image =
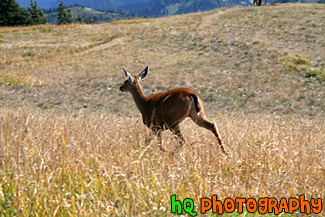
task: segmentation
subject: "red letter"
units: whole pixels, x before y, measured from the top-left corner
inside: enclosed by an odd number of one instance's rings
[[[250,213],[255,213],[257,209],[257,203],[255,199],[253,198],[249,198],[246,202],[247,207],[247,211]]]
[[[298,209],[300,204],[298,199],[294,198],[289,198],[289,213],[293,213],[294,211]],[[293,204],[294,203],[297,205],[293,206]]]
[[[268,198],[260,198],[258,201],[259,206],[258,209],[259,213],[261,214],[265,214],[267,211],[267,204]]]
[[[208,198],[201,198],[201,213],[204,214],[206,213],[206,211],[211,209],[212,203],[211,205],[211,200]],[[207,202],[207,206],[206,204]]]
[[[235,208],[235,206],[234,202],[231,198],[227,198],[226,200],[225,198],[224,205],[225,210],[227,213],[231,213],[234,212]]]
[[[309,201],[306,201],[305,199],[305,195],[300,195],[300,211],[301,213],[305,213],[305,205],[307,210],[306,213],[306,214],[310,214],[311,213],[311,209]]]
[[[313,208],[312,208],[314,213],[317,214],[319,214],[322,210],[322,199],[318,198],[317,201],[317,203],[315,203],[316,199],[311,199],[311,203]]]
[[[279,213],[277,206],[277,199],[275,198],[269,198],[268,201],[268,211],[269,213],[273,213],[273,208],[274,210],[274,214],[276,215],[280,214]]]
[[[238,204],[238,208],[237,212],[239,213],[243,213],[243,203],[247,202],[246,201],[246,199],[244,198],[236,198],[236,203]]]
[[[222,204],[220,200],[217,200],[217,195],[213,195],[212,198],[213,213],[217,213],[217,206],[218,208],[218,214],[223,214],[223,208]]]
[[[286,199],[285,198],[281,198],[279,208],[278,209],[281,214],[283,212],[283,208],[285,213],[286,213],[290,212],[288,210],[288,204]]]

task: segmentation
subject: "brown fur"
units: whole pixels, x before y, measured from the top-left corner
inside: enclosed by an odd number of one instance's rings
[[[224,149],[222,140],[215,124],[209,120],[205,114],[202,101],[199,96],[189,89],[185,88],[179,88],[155,94],[148,97],[144,95],[140,82],[140,80],[146,76],[148,71],[148,67],[137,76],[132,77],[124,68],[125,74],[128,78],[120,88],[121,92],[131,92],[137,106],[142,115],[143,123],[161,138],[161,131],[168,129],[175,133],[179,140],[179,145],[175,150],[175,151],[183,145],[184,139],[179,128],[179,124],[187,117],[189,117],[198,125],[212,131],[217,138],[219,144],[223,152],[226,153]],[[163,151],[162,139],[161,142],[160,147]],[[150,142],[150,138],[146,141]]]

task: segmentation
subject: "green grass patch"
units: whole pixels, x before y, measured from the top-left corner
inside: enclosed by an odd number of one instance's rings
[[[151,22],[155,19],[134,19],[130,20],[116,20],[111,23],[113,24],[135,24],[144,23]]]
[[[48,27],[43,27],[39,30],[43,33],[53,32],[54,30],[52,28]]]
[[[284,71],[290,72],[294,72],[299,74],[306,78],[315,78],[321,81],[325,81],[325,72],[323,69],[317,68],[312,67],[312,64],[308,59],[300,57],[293,56],[289,57],[281,57],[279,58],[279,62],[283,63]]]
[[[32,52],[26,52],[22,54],[22,57],[26,58],[24,57],[30,57],[36,55]]]
[[[24,85],[33,86],[41,86],[44,84],[40,80],[34,79],[27,75],[22,74],[18,73],[0,73],[0,85],[21,85],[26,86]]]
[[[308,65],[308,66],[312,65],[310,61],[309,60],[305,58],[292,56],[293,57],[289,57],[289,61],[297,65]]]
[[[291,56],[289,57],[281,57],[279,58],[279,62],[281,62],[285,64],[290,63],[294,65],[302,65],[311,66],[312,64],[308,59],[301,57]]]
[[[5,73],[1,73],[0,76],[0,84],[12,85],[16,85],[25,84],[27,80],[27,76],[26,75],[18,74]]]
[[[0,43],[5,43],[4,35],[0,33]]]
[[[36,106],[42,109],[50,109],[54,107],[54,105],[50,103],[46,102],[42,102],[40,103]]]
[[[303,75],[304,77],[308,78],[313,77],[319,79],[323,81],[325,81],[325,71],[318,68],[309,68],[307,69],[306,69]]]
[[[43,33],[54,32],[54,29],[52,27],[48,26],[34,26],[30,29],[33,31],[39,31]]]

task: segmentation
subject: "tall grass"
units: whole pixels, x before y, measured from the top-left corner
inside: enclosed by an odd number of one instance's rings
[[[296,197],[304,193],[307,199],[311,197],[324,198],[325,192],[325,139],[324,106],[325,92],[323,79],[325,54],[322,49],[325,43],[324,31],[324,6],[313,4],[292,4],[265,7],[221,9],[222,13],[214,11],[148,20],[119,21],[112,24],[14,27],[0,29],[0,93],[0,216],[144,216],[170,216],[170,196],[176,194],[178,199],[193,198],[198,213],[199,198],[217,194],[219,199],[242,197]],[[187,142],[175,156],[160,151],[156,140],[146,147],[145,142],[148,129],[144,126],[130,95],[119,93],[118,88],[124,79],[123,64],[133,73],[140,72],[146,65],[150,66],[149,76],[143,82],[144,91],[148,95],[178,87],[189,87],[199,94],[204,102],[208,117],[214,117],[227,148],[232,154],[232,158],[223,155],[212,133],[197,126],[189,120],[180,125]],[[173,150],[176,142],[172,134],[166,131],[163,136],[167,150]],[[200,27],[204,16],[216,13],[220,14],[207,26]],[[108,46],[109,40],[118,39],[114,46]]]
[[[221,200],[227,197],[293,197],[305,194],[307,198],[313,197],[324,198],[325,174],[324,148],[325,138],[325,125],[322,121],[301,119],[282,119],[269,116],[221,116],[216,119],[221,133],[233,157],[229,158],[222,154],[213,135],[209,132],[198,127],[189,120],[180,126],[187,141],[183,147],[175,156],[159,151],[157,141],[153,141],[149,146],[144,146],[147,130],[138,118],[105,117],[99,114],[88,116],[81,115],[76,117],[60,115],[48,112],[42,113],[35,111],[18,111],[0,110],[0,141],[1,145],[0,178],[0,212],[7,216],[17,214],[21,216],[58,216],[81,215],[85,216],[98,215],[118,216],[159,215],[170,216],[170,195],[176,194],[178,198],[192,198],[198,206],[200,197],[209,197],[216,193]],[[171,150],[176,143],[171,133],[165,132],[164,139],[166,148]]]

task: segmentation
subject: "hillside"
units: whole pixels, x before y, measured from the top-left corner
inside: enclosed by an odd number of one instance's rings
[[[130,9],[131,13],[141,16],[153,17],[170,16],[170,15],[183,14],[194,12],[212,10],[218,8],[224,7],[245,6],[253,5],[250,1],[246,0],[245,1],[237,0],[225,1],[227,0],[190,0],[192,1],[184,0],[158,0],[147,7],[143,8],[139,8],[131,10]]]
[[[196,89],[203,99],[208,102],[207,108],[212,112],[230,113],[234,112],[257,113],[294,114],[308,116],[324,116],[324,103],[325,94],[322,79],[324,75],[324,37],[324,23],[318,21],[324,19],[323,5],[281,5],[258,8],[244,8],[224,9],[215,11],[161,19],[122,21],[95,26],[44,26],[15,29],[2,29],[2,73],[13,74],[12,83],[18,83],[19,88],[15,85],[1,86],[3,106],[22,104],[19,99],[23,99],[23,105],[30,107],[45,104],[60,111],[97,111],[129,113],[129,109],[120,109],[120,101],[124,105],[130,105],[121,94],[115,95],[117,86],[124,77],[120,66],[125,65],[133,72],[137,72],[146,65],[150,66],[151,75],[144,84],[148,94],[182,85]],[[108,42],[119,39],[117,46],[81,55],[77,54]],[[19,85],[22,81],[16,81],[15,75],[26,79],[27,85]],[[43,84],[34,86],[27,80],[38,81]],[[10,97],[12,90],[19,98]],[[111,97],[115,98],[111,103],[106,104]],[[167,73],[162,83],[159,79]],[[53,63],[61,63],[59,67]],[[1,83],[6,83],[3,77]],[[40,97],[34,98],[35,93]],[[70,87],[66,91],[64,87]]]
[[[100,0],[65,0],[64,3],[69,6],[77,4],[83,5],[87,7],[99,10],[117,10],[122,11],[126,13],[135,15],[143,17],[156,17],[187,13],[193,12],[210,10],[222,7],[245,6],[251,5],[251,2],[248,0],[233,0],[229,1],[225,0],[190,0],[192,1],[184,0],[155,0],[151,1],[147,0],[124,1],[108,0],[104,1]],[[39,1],[38,5],[41,7],[46,9],[51,8],[57,8],[60,1],[46,1]],[[31,1],[25,0],[18,0],[17,2],[24,7],[28,7]]]
[[[309,3],[307,4],[316,3],[320,3],[324,4],[325,2],[324,0],[274,0],[273,2],[274,4],[281,3]]]
[[[137,8],[144,7],[148,6],[150,2],[154,2],[157,0],[135,0],[131,1],[127,0],[100,0],[102,1],[96,0],[64,0],[65,5],[71,6],[72,5],[79,4],[84,5],[91,8],[104,10],[116,8],[132,8],[136,7]],[[38,5],[43,8],[56,8],[59,4],[61,0],[40,0],[42,1],[38,1]],[[26,0],[17,0],[18,3],[23,7],[27,7],[30,5],[30,1]]]
[[[178,200],[192,198],[199,216],[200,198],[216,194],[221,202],[228,198],[277,198],[297,198],[304,194],[307,200],[314,198],[325,199],[325,85],[325,21],[325,5],[305,4],[288,4],[260,7],[238,7],[152,19],[117,20],[110,23],[97,24],[45,25],[22,27],[0,27],[0,213],[6,216],[176,216],[171,213],[171,195],[176,194]],[[166,153],[159,149],[159,138],[154,138],[148,145],[147,138],[149,131],[144,125],[131,95],[119,90],[125,79],[122,65],[134,76],[144,69],[149,64],[149,73],[142,83],[146,96],[178,87],[189,87],[201,97],[207,116],[217,124],[226,149],[232,156],[222,154],[215,137],[210,131],[200,127],[188,118],[179,126],[186,141],[180,151],[171,154],[177,143],[174,135],[168,131],[162,132]],[[255,216],[259,213],[249,213],[247,205],[241,213],[224,213],[224,216]],[[284,217],[303,216],[298,210],[292,214],[279,214]],[[206,216],[216,216],[209,211]],[[266,216],[278,216],[267,212]]]
[[[78,16],[81,16],[83,21],[84,21],[85,17],[87,17],[87,19],[92,20],[96,23],[111,22],[115,20],[127,19],[134,18],[134,16],[127,15],[120,12],[104,12],[96,10],[82,6],[72,6],[74,7],[69,7],[70,10],[73,18],[76,22]],[[57,18],[58,12],[49,12],[48,14],[46,10],[45,13],[49,23],[54,24],[58,23],[57,22]]]

